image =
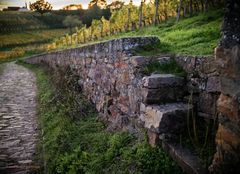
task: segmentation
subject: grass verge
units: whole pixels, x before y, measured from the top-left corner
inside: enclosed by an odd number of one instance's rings
[[[156,27],[153,26],[121,34],[121,36],[139,36],[154,35],[159,37],[161,43],[154,48],[150,51],[145,51],[144,54],[152,55],[160,52],[163,53],[172,53],[184,55],[209,55],[213,54],[213,50],[217,45],[219,41],[220,35],[220,28],[223,16],[223,9],[213,10],[207,13],[203,13],[193,17],[185,18],[177,22],[175,18],[160,24]]]
[[[78,173],[166,173],[182,173],[182,171],[168,155],[159,147],[153,148],[148,145],[146,141],[140,141],[132,135],[126,132],[116,132],[114,133],[106,131],[106,126],[97,119],[97,114],[92,105],[85,99],[81,93],[81,89],[76,88],[76,84],[78,77],[72,76],[69,71],[63,70],[55,75],[50,75],[38,67],[30,65],[24,65],[34,71],[37,77],[38,95],[38,113],[43,131],[43,143],[45,151],[44,156],[47,166],[48,173],[67,173],[71,174]],[[62,72],[67,72],[68,76],[60,76]]]

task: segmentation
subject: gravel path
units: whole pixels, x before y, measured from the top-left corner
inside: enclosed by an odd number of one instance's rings
[[[35,76],[32,72],[25,68],[12,62],[4,64],[4,70],[0,76],[0,173],[14,174],[33,173],[39,168],[39,165],[34,162],[34,159],[36,152],[37,134],[38,136],[36,113],[36,103],[35,99],[36,95],[36,80]]]

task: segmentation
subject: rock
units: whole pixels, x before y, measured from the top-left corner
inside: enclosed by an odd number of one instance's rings
[[[142,92],[143,100],[144,102],[149,104],[160,103],[176,101],[182,98],[184,93],[183,86],[183,78],[170,74],[153,74],[153,75],[146,77],[145,76],[142,80],[143,85]]]
[[[130,58],[131,62],[131,64],[135,67],[140,67],[147,64],[148,61],[145,57],[141,56],[134,56]]]
[[[206,90],[206,80],[207,82],[206,78],[190,78],[188,84],[187,83],[188,89],[188,91],[195,93],[199,93]]]
[[[196,59],[195,57],[183,56],[185,57],[180,56],[176,56],[178,57],[175,57],[176,62],[183,67],[184,70],[188,72],[194,72],[195,70],[196,63]]]
[[[218,96],[220,95],[211,93],[203,92],[199,94],[198,103],[198,111],[204,113],[209,114],[213,116],[216,114],[217,104]]]
[[[151,89],[143,88],[142,91],[143,101],[148,104],[157,104],[161,103],[174,102],[180,100],[183,96],[184,92],[183,89],[175,87],[169,88],[164,87],[156,89]]]
[[[165,133],[171,133],[176,134],[180,133],[183,128],[185,127],[186,123],[187,114],[189,109],[191,110],[193,106],[188,106],[187,104],[181,103],[170,103],[172,104],[158,105],[149,105],[145,107],[145,111],[144,114],[141,114],[140,119],[144,122],[144,126],[152,131],[160,134]]]
[[[32,163],[32,160],[21,160],[23,161],[18,161],[19,164],[28,164]]]
[[[225,49],[222,47],[217,47],[215,51],[217,63],[218,65],[218,69],[220,73],[221,83],[221,91],[225,93],[226,94],[233,96],[240,92],[240,70],[239,72],[240,66],[239,58],[240,54],[240,47],[238,46],[237,46],[230,49]]]
[[[148,143],[153,147],[154,147],[160,143],[159,136],[156,132],[153,132],[150,130],[147,131],[148,139]]]
[[[209,77],[207,81],[206,90],[208,92],[220,92],[221,88],[220,80],[219,76],[212,76],[214,77]]]
[[[237,99],[237,97],[235,97],[233,98],[223,94],[221,94],[217,102],[218,111],[227,116],[229,120],[233,121],[231,122],[239,123],[240,121],[240,110],[239,103]]]
[[[170,155],[186,173],[193,174],[204,174],[208,173],[206,169],[202,166],[201,161],[199,158],[190,151],[187,149],[183,148],[180,144],[176,144],[164,141],[162,144],[163,145],[163,149],[169,153]]]
[[[157,58],[158,62],[161,64],[165,64],[170,62],[171,58],[172,57],[166,56],[162,57]]]
[[[179,86],[183,86],[183,79],[182,77],[178,77],[172,74],[153,74],[150,76],[145,77],[142,79],[143,87],[150,89],[154,89],[162,87],[168,87]]]

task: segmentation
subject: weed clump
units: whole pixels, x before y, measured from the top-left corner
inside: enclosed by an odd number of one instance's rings
[[[187,74],[179,64],[178,66],[178,63],[173,59],[172,58],[169,62],[165,63],[163,63],[163,64],[158,61],[155,61],[147,65],[144,69],[144,71],[143,69],[144,74],[149,75],[152,73],[158,73],[162,74],[163,73],[168,74],[172,74],[182,77],[186,77],[187,75]]]

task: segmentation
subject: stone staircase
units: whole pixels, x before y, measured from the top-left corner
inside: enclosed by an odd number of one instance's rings
[[[142,79],[142,101],[143,101],[140,105],[140,119],[145,127],[148,131],[148,140],[151,145],[154,146],[160,143],[166,151],[172,156],[183,169],[187,173],[193,173],[198,174],[206,173],[206,171],[201,165],[199,158],[192,153],[187,149],[185,149],[180,145],[177,137],[186,129],[187,125],[187,121],[188,113],[190,113],[193,108],[191,104],[186,103],[184,99],[187,94],[186,85],[184,78],[176,76],[172,74],[153,74]],[[168,62],[168,59],[164,58],[163,64],[164,63]]]
[[[150,132],[158,134],[159,136],[166,135],[170,136],[178,134],[182,132],[186,126],[187,115],[192,106],[187,104],[183,102],[185,92],[184,85],[184,78],[176,76],[172,74],[153,74],[143,78],[142,81],[142,92],[143,102],[140,106],[140,113],[141,111],[140,118],[142,122],[143,120],[144,125]]]

